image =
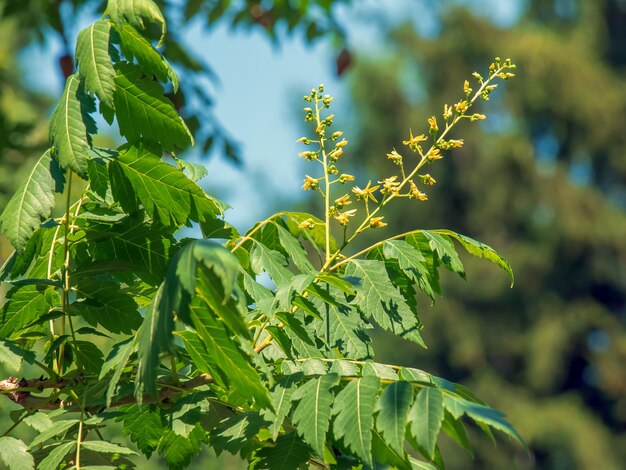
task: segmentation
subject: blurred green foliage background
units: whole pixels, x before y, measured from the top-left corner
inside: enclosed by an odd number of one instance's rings
[[[427,31],[412,22],[379,25],[383,40],[374,52],[355,43],[349,46],[355,63],[345,75],[351,101],[336,122],[345,124],[353,170],[362,178],[379,180],[395,171],[385,155],[394,147],[401,151],[410,126],[415,133],[427,131],[426,117],[442,112],[444,103],[454,104],[462,95],[462,83],[474,70],[483,71],[495,55],[513,58],[519,74],[477,111],[488,115],[486,122],[464,124],[452,137],[465,139],[465,146],[427,170],[439,183],[428,190],[429,201],[392,205],[386,216],[388,235],[416,228],[449,228],[487,243],[506,256],[516,273],[516,285],[510,289],[506,277],[488,264],[465,259],[468,283],[450,277],[443,282],[444,298],[431,307],[426,297],[421,298],[427,352],[381,334],[376,337],[377,360],[418,367],[467,385],[490,404],[506,413],[530,445],[531,455],[500,440],[497,446],[482,438],[473,439],[477,451],[473,461],[451,442],[441,442],[449,469],[620,469],[626,461],[626,136],[626,2],[619,0],[519,0],[519,15],[504,25],[490,14],[489,1],[451,0],[442,2],[413,2],[435,21]],[[24,0],[18,3],[5,0],[0,25],[0,209],[30,167],[28,161],[46,146],[48,109],[55,97],[40,96],[23,86],[15,55],[39,36],[64,32],[58,12],[61,4],[98,6],[98,2]],[[203,15],[209,26],[238,17],[243,28],[263,28],[275,41],[290,40],[273,29],[282,19],[310,40],[329,40],[337,46],[336,57],[343,46],[341,26],[333,17],[333,2],[233,2],[184,0],[189,15]],[[220,151],[236,162],[239,158],[234,142],[220,130],[218,117],[189,110],[207,148],[218,142]],[[178,49],[175,39],[169,45],[179,67],[199,75],[211,72]],[[211,464],[218,468],[237,467],[236,459]],[[0,239],[0,260],[9,253],[8,243]],[[299,11],[279,10],[280,5],[298,5]],[[185,93],[201,93],[191,81]],[[197,468],[209,468],[204,457]]]

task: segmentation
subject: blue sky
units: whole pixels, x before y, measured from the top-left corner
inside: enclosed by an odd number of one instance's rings
[[[309,46],[296,34],[277,47],[270,42],[261,31],[251,32],[232,31],[224,25],[207,32],[198,21],[183,33],[183,40],[219,75],[220,85],[215,88],[216,105],[215,112],[227,130],[240,142],[245,164],[242,169],[235,168],[216,155],[207,160],[193,150],[187,157],[204,162],[210,172],[201,184],[233,207],[227,214],[227,219],[242,229],[267,216],[273,208],[271,203],[280,200],[283,209],[293,209],[304,195],[300,190],[304,167],[296,154],[303,149],[294,141],[302,135],[301,110],[303,103],[299,98],[319,83],[324,83],[328,92],[335,96],[334,108],[340,112],[346,108],[348,95],[345,80],[336,77],[334,61],[336,52],[327,41],[322,40]],[[349,47],[360,52],[378,53],[383,47],[379,29],[372,17],[390,24],[410,19],[423,35],[439,34],[438,25],[425,6],[429,0],[357,0],[352,7],[343,7],[337,11],[340,23],[347,29]],[[32,87],[57,96],[63,90],[56,63],[61,48],[57,38],[52,37],[42,46],[32,46],[22,54],[22,64]],[[488,15],[496,22],[505,25],[515,21],[525,4],[525,0],[459,0]],[[74,26],[72,36],[94,19],[87,12]]]

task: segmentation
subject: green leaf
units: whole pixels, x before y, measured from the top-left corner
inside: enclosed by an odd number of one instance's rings
[[[376,462],[379,463],[390,465],[395,469],[404,470],[412,470],[405,451],[403,449],[399,452],[390,447],[389,442],[385,440],[377,429],[374,429],[372,433],[372,454]],[[379,468],[376,464],[373,468]]]
[[[367,316],[371,315],[382,328],[395,334],[425,347],[419,331],[421,327],[419,320],[410,309],[402,295],[392,283],[382,262],[373,260],[352,260],[346,268],[345,275],[355,277],[361,280],[361,284],[358,286],[355,300],[362,313]]]
[[[86,94],[77,74],[72,74],[67,79],[65,89],[61,98],[50,120],[50,140],[54,147],[53,155],[63,169],[69,168],[83,178],[87,178],[87,162],[89,158],[89,150],[91,146],[91,139],[90,134],[94,134],[97,130],[95,122],[89,114],[95,111],[95,105],[93,99]]]
[[[499,411],[487,406],[482,405],[451,395],[446,394],[444,398],[444,405],[446,410],[457,420],[464,414],[472,418],[478,424],[486,425],[503,432],[507,435],[512,438],[525,448],[528,448],[524,440],[508,421],[504,418],[504,414]]]
[[[78,365],[81,368],[88,374],[99,375],[101,369],[104,361],[102,350],[94,343],[86,341],[72,341],[71,344],[75,354],[75,358]]]
[[[467,451],[470,456],[473,457],[474,453],[465,428],[461,421],[456,419],[447,411],[445,411],[444,419],[442,424],[442,428],[446,434],[452,438],[458,444]]]
[[[124,447],[114,443],[103,441],[84,441],[80,444],[83,448],[99,453],[119,454],[128,455],[137,455],[136,452],[126,447]]]
[[[287,267],[287,262],[284,256],[277,251],[271,249],[259,242],[255,241],[250,253],[250,260],[251,266],[256,274],[261,274],[264,270],[268,273],[277,286],[289,283],[294,275]]]
[[[181,469],[187,467],[190,463],[199,453],[201,449],[201,444],[205,437],[205,434],[201,427],[196,426],[193,431],[187,438],[179,435],[173,431],[167,431],[160,440],[158,450],[164,457],[169,468],[174,469]]]
[[[338,393],[333,406],[333,415],[336,415],[333,426],[333,434],[337,440],[341,439],[346,447],[363,461],[372,466],[372,455],[371,451],[372,441],[372,430],[374,423],[374,415],[377,395],[380,383],[379,378],[370,376],[359,378],[348,383],[342,391]]]
[[[109,0],[107,6],[105,13],[109,15],[111,19],[116,25],[121,26],[126,22],[138,29],[142,30],[146,29],[149,25],[155,23],[161,27],[161,35],[158,46],[163,42],[166,31],[166,23],[163,15],[157,4],[150,0]]]
[[[208,354],[206,360],[215,364],[215,368],[221,370],[223,375],[234,392],[245,401],[255,403],[259,406],[267,406],[269,402],[268,392],[258,373],[251,364],[251,360],[242,353],[234,339],[225,329],[222,322],[218,320],[201,305],[191,304],[191,319]]]
[[[90,278],[85,278],[77,283],[73,289],[84,300],[71,305],[71,310],[80,314],[92,325],[100,325],[113,333],[121,333],[130,334],[141,325],[142,319],[138,311],[138,307],[132,296],[122,290],[120,285],[114,282],[106,281]]]
[[[449,230],[436,230],[435,233],[442,235],[446,235],[455,239],[471,254],[476,257],[483,258],[500,267],[510,276],[511,282],[511,287],[513,287],[514,281],[514,275],[511,267],[507,260],[505,259],[497,252],[494,249],[483,243],[466,236],[454,232]]]
[[[13,343],[9,341],[0,339],[0,364],[4,364],[7,369],[17,371],[21,369],[22,361],[24,358],[28,363],[33,363],[36,357],[34,352],[21,349]]]
[[[76,58],[80,77],[84,81],[86,89],[96,94],[103,104],[112,109],[114,108],[113,98],[115,89],[115,84],[114,80],[116,73],[113,67],[113,62],[119,60],[117,53],[111,42],[111,22],[104,20],[98,20],[80,32],[77,38],[76,47]]]
[[[110,406],[114,394],[124,368],[129,359],[131,354],[136,351],[136,344],[133,336],[113,346],[107,358],[104,362],[100,371],[99,379],[104,378],[109,371],[113,370],[113,374],[109,382],[105,396],[107,406]]]
[[[61,465],[68,453],[72,452],[75,448],[76,442],[72,441],[70,442],[64,442],[57,446],[41,461],[37,467],[38,470],[56,470],[62,468]]]
[[[26,444],[20,440],[11,437],[5,436],[0,438],[0,460],[2,460],[9,470],[33,470],[35,467],[33,456],[28,453]]]
[[[32,442],[30,444],[29,448],[32,449],[36,448],[37,446],[54,437],[66,432],[68,430],[79,423],[79,420],[75,419],[71,419],[69,420],[63,420],[55,421],[52,427],[36,435]]]
[[[245,313],[245,308],[241,301],[244,298],[243,293],[238,292],[235,296],[225,294],[224,290],[228,288],[220,286],[220,278],[215,274],[215,270],[209,269],[205,267],[201,267],[196,292],[210,310],[215,317],[220,319],[232,332],[245,338],[249,338],[249,332],[243,319],[242,313]],[[226,249],[225,251],[230,256],[231,256]]]
[[[281,214],[284,215],[287,222],[289,232],[295,237],[299,237],[301,236],[308,240],[315,246],[322,250],[325,250],[326,235],[324,222],[311,214],[298,212],[285,212]],[[299,225],[307,219],[311,219],[315,225],[313,229],[308,229],[300,228]],[[335,239],[331,235],[330,244],[331,252],[337,251],[338,245]]]
[[[100,158],[93,158],[88,161],[88,174],[90,183],[90,187],[96,194],[102,198],[105,198],[109,185],[109,180],[107,164],[107,160]]]
[[[439,259],[437,255],[430,246],[429,241],[421,232],[421,230],[416,233],[410,234],[405,237],[405,241],[408,243],[420,252],[426,261],[425,264],[428,283],[434,293],[441,295],[441,289],[439,283],[439,277],[438,268],[440,264]],[[426,294],[430,296],[430,291],[425,291]]]
[[[291,433],[280,435],[273,446],[264,447],[256,453],[256,457],[259,459],[254,468],[277,470],[288,470],[309,469],[308,461],[311,451],[310,447],[299,438],[296,432],[289,432]]]
[[[289,375],[278,380],[270,396],[273,410],[268,410],[265,417],[272,423],[269,428],[272,437],[275,441],[279,434],[284,420],[291,408],[293,395],[298,384],[302,381],[303,375],[298,373]]]
[[[172,407],[168,410],[168,419],[170,420],[172,429],[175,433],[183,437],[188,437],[192,433],[194,429],[202,420],[202,413],[207,408],[203,406],[211,392],[194,392],[181,398],[178,398]]]
[[[127,138],[130,143],[137,144],[143,140],[157,142],[169,151],[175,151],[177,147],[183,150],[194,143],[193,137],[187,126],[170,101],[163,95],[164,91],[158,81],[142,77],[142,69],[137,65],[126,63],[116,65],[115,90],[114,99],[120,133]]]
[[[174,334],[182,339],[184,346],[194,365],[199,371],[209,374],[216,382],[216,383],[224,388],[227,388],[227,379],[223,375],[222,371],[217,367],[216,363],[209,358],[206,348],[195,331],[187,330],[189,331],[175,331]]]
[[[48,414],[43,412],[39,411],[24,418],[23,422],[38,432],[42,432],[53,426],[53,422],[50,418]]]
[[[123,418],[123,432],[130,437],[131,441],[135,443],[137,446],[148,458],[157,447],[160,440],[165,431],[159,415],[155,411],[157,408],[153,405],[140,407],[137,405],[133,405],[126,409]]]
[[[262,427],[266,427],[268,423],[264,421],[258,412],[247,412],[232,416],[222,421],[219,426],[212,430],[210,436],[210,440],[211,444],[218,453],[225,450],[233,454],[241,453],[245,454],[249,447],[254,447],[253,437],[257,434]]]
[[[276,299],[279,303],[273,306],[276,308],[282,308],[286,310],[290,310],[292,306],[292,301],[295,294],[301,295],[309,286],[314,281],[315,277],[314,272],[309,274],[301,274],[293,275],[290,281],[286,284],[278,285],[276,291]]]
[[[422,254],[406,241],[400,240],[389,240],[384,242],[383,247],[383,254],[386,259],[394,259],[398,261],[399,266],[407,275],[411,279],[416,283],[421,290],[427,294],[430,298],[434,300],[434,292],[432,286],[430,285],[428,268],[426,266],[426,260]]]
[[[166,234],[162,230],[144,222],[142,217],[129,217],[123,221],[112,226],[100,225],[94,225],[87,233],[87,238],[92,244],[92,262],[79,266],[73,274],[73,280],[77,276],[86,276],[91,275],[93,269],[103,265],[105,261],[117,261],[120,267],[131,268],[135,274],[147,283],[157,286],[163,279],[167,268],[174,239]],[[116,271],[110,267],[107,267],[107,272]]]
[[[307,273],[316,272],[308,258],[308,254],[297,239],[286,229],[279,224],[275,224],[278,232],[280,243],[285,250],[292,263],[303,273]]]
[[[465,279],[465,273],[464,268],[456,251],[453,244],[448,237],[432,232],[426,231],[422,231],[423,236],[427,239],[432,250],[436,252],[444,266],[453,272],[455,272]]]
[[[338,289],[349,295],[355,295],[356,291],[354,285],[348,281],[332,273],[320,273],[316,276],[318,280]]]
[[[423,387],[421,391],[419,392],[411,409],[409,419],[411,423],[410,430],[421,450],[425,451],[425,456],[432,460],[434,456],[437,439],[442,423],[444,417],[443,396],[442,392],[438,389],[433,387]]]
[[[130,63],[135,59],[146,75],[150,76],[154,76],[162,82],[166,82],[168,77],[172,83],[174,92],[177,92],[179,85],[179,80],[176,73],[164,57],[151,45],[149,41],[132,26],[127,23],[119,25],[116,29],[120,38],[120,44],[122,52]],[[197,164],[188,164],[194,167]]]
[[[293,400],[300,400],[293,413],[292,421],[298,432],[319,456],[324,455],[324,448],[326,441],[326,435],[330,426],[331,408],[333,400],[333,394],[331,390],[339,381],[339,377],[335,374],[328,374],[319,376],[308,381],[297,389],[293,396]]]
[[[347,357],[358,360],[368,359],[373,355],[369,344],[371,340],[365,331],[369,326],[361,317],[355,308],[347,305],[331,305],[327,305],[328,311],[328,334],[329,332],[328,344],[330,348],[337,348]]]
[[[59,193],[63,191],[64,183],[64,176],[56,161],[52,160],[51,151],[47,150],[39,159],[25,181],[17,190],[8,202],[0,216],[0,231],[6,235],[18,252],[22,252],[34,231],[39,228],[41,221],[47,219],[50,215],[55,202],[54,193]]]
[[[166,351],[174,353],[172,332],[174,328],[174,320],[171,311],[167,312],[158,308],[160,302],[164,294],[164,284],[162,284],[157,291],[152,302],[146,311],[146,315],[143,322],[136,335],[138,347],[138,367],[136,384],[135,385],[136,395],[140,400],[143,389],[154,395],[156,394],[156,370],[159,364],[159,359],[160,353]]]
[[[139,209],[138,203],[142,204],[148,214],[168,226],[179,226],[188,224],[190,220],[197,221],[204,221],[212,218],[222,211],[219,203],[205,194],[199,186],[187,178],[182,171],[161,161],[160,157],[145,148],[128,146],[121,149],[118,157],[110,162],[109,169],[113,197],[121,204],[125,211],[131,213]]]
[[[388,385],[380,396],[377,403],[378,414],[376,425],[382,436],[392,449],[402,455],[404,448],[405,434],[407,423],[407,418],[413,397],[412,386],[409,382],[401,381],[397,381]]]
[[[29,285],[22,287],[18,286],[11,289],[6,295],[6,301],[0,313],[0,338],[20,337],[16,333],[37,319],[42,315],[48,313],[52,306],[56,295],[54,288],[48,287],[43,289],[39,286],[35,285]]]

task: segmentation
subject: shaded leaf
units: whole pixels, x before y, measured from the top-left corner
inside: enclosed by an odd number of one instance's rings
[[[166,32],[166,25],[164,16],[155,2],[151,0],[109,0],[105,14],[108,14],[113,22],[117,25],[122,25],[126,22],[138,29],[143,30],[147,28],[150,24],[156,24],[160,26],[161,30],[161,36],[159,42],[159,46],[162,42]]]
[[[122,418],[123,422],[123,432],[130,437],[131,441],[135,443],[140,450],[149,458],[152,453],[157,447],[160,439],[165,431],[159,415],[155,412],[156,408],[153,405],[140,407],[137,405],[133,405],[126,409]]]
[[[430,285],[428,268],[426,266],[426,260],[422,254],[406,241],[400,240],[387,240],[383,245],[383,253],[385,257],[397,260],[400,268],[405,272],[407,276],[415,282],[423,292],[424,292],[432,299],[434,299],[434,292],[432,286]]]
[[[168,430],[162,437],[159,443],[158,452],[163,455],[169,468],[176,469],[182,469],[189,465],[192,459],[198,455],[201,449],[201,444],[205,437],[205,433],[200,426],[196,426],[192,432],[186,437],[181,436],[173,431]]]
[[[32,364],[36,358],[36,357],[34,352],[21,349],[13,343],[9,341],[0,339],[0,364],[4,364],[4,366],[10,370],[18,371],[21,367],[23,359]]]
[[[42,315],[48,313],[53,304],[56,293],[53,287],[42,288],[36,285],[29,285],[22,287],[15,287],[9,290],[6,295],[6,301],[0,313],[0,337],[5,338],[18,337],[17,332],[30,324]]]
[[[123,291],[118,283],[90,278],[85,278],[77,283],[73,289],[83,301],[72,304],[70,309],[80,314],[92,325],[100,325],[113,333],[123,333],[130,334],[141,325],[142,318],[138,311],[138,306],[131,295]]]
[[[333,434],[336,439],[341,439],[348,449],[366,463],[372,466],[372,455],[371,451],[372,439],[372,429],[374,425],[374,414],[376,403],[376,397],[380,383],[378,377],[369,377],[359,378],[348,383],[342,391],[338,393],[333,406],[333,415],[336,415],[333,426]]]
[[[256,453],[256,457],[259,459],[255,466],[256,468],[276,470],[290,470],[305,469],[309,468],[308,461],[311,451],[310,447],[303,442],[295,431],[279,436],[274,445],[265,447]]]
[[[417,395],[409,416],[411,434],[415,439],[420,448],[429,459],[433,459],[438,436],[444,416],[443,395],[439,389],[432,387],[424,387]]]
[[[207,360],[215,364],[215,368],[219,368],[235,393],[244,400],[262,406],[269,405],[269,399],[266,387],[264,386],[258,373],[251,364],[251,360],[242,353],[234,339],[224,328],[221,323],[208,312],[206,308],[192,303],[191,312],[191,319],[208,354]]]
[[[116,28],[119,35],[121,50],[125,57],[131,62],[135,59],[146,75],[156,77],[162,82],[166,82],[168,77],[172,83],[174,92],[177,92],[179,85],[179,80],[176,73],[167,61],[150,43],[146,38],[142,35],[131,25],[127,23],[123,23]]]
[[[308,381],[297,389],[293,396],[293,400],[300,400],[293,413],[292,420],[298,432],[319,456],[324,455],[324,448],[326,441],[326,435],[330,426],[331,408],[334,396],[331,390],[339,381],[339,377],[335,374],[328,374],[319,376]]]
[[[284,420],[291,408],[292,398],[297,386],[304,376],[301,374],[291,374],[277,381],[273,391],[270,396],[272,404],[273,411],[267,410],[267,418],[271,423],[269,430],[274,440],[277,438]]]
[[[403,454],[408,413],[413,399],[412,385],[408,382],[398,381],[388,385],[381,394],[377,403],[378,414],[376,422],[377,427],[385,441],[394,450],[401,455]]]
[[[48,440],[65,432],[80,422],[76,419],[71,419],[69,420],[60,420],[54,422],[53,426],[36,435],[30,444],[29,448],[32,449],[43,443]]]
[[[361,282],[357,289],[356,303],[363,314],[372,317],[382,328],[395,334],[425,347],[419,331],[422,325],[407,304],[401,293],[393,286],[383,263],[375,260],[351,260],[345,271],[345,275],[359,278]]]
[[[56,470],[62,468],[61,464],[65,459],[66,456],[75,449],[76,444],[75,440],[70,442],[64,442],[57,446],[38,464],[37,469],[40,470]]]
[[[456,251],[452,242],[445,236],[434,232],[422,231],[423,236],[428,239],[430,247],[436,252],[444,266],[453,272],[455,272],[465,279],[465,273],[464,268]]]

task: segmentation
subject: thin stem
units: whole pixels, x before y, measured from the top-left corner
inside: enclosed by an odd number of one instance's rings
[[[65,228],[65,232],[63,249],[64,257],[63,274],[64,284],[62,292],[62,310],[63,314],[60,319],[59,334],[61,336],[65,334],[65,319],[68,314],[70,282],[69,277],[69,263],[70,259],[69,250],[70,219],[72,179],[73,172],[68,167],[67,173],[66,202],[64,224]],[[62,374],[65,344],[61,344],[58,351],[56,368],[58,375]]]
[[[285,214],[285,212],[279,212],[269,217],[263,221],[258,223],[257,226],[252,229],[249,233],[242,237],[238,239],[237,243],[235,245],[231,250],[231,253],[234,253],[245,241],[249,240],[253,240],[252,236],[257,232],[265,225],[272,221],[276,218],[281,216]]]
[[[328,157],[325,150],[325,139],[321,130],[319,144],[322,157],[322,161],[324,173],[324,180],[325,186],[324,190],[325,212],[325,261],[327,263],[331,255],[330,244],[330,181],[328,169]],[[315,102],[316,118],[317,127],[321,126],[319,102],[316,98]]]
[[[83,425],[83,414],[81,411],[81,419],[80,419],[78,432],[76,446],[75,462],[75,466],[76,470],[80,470],[81,448],[82,439]]]
[[[357,258],[362,255],[366,254],[372,250],[382,245],[387,241],[392,240],[403,238],[409,235],[421,232],[423,230],[414,230],[412,231],[406,232],[399,234],[393,236],[381,241],[375,243],[351,256],[347,257],[331,266],[327,268],[327,272],[331,272],[337,269],[342,265],[347,263],[352,260]]]
[[[179,381],[177,368],[176,363],[176,358],[175,356],[171,356],[171,366],[172,378],[174,382],[175,385],[178,385]]]

